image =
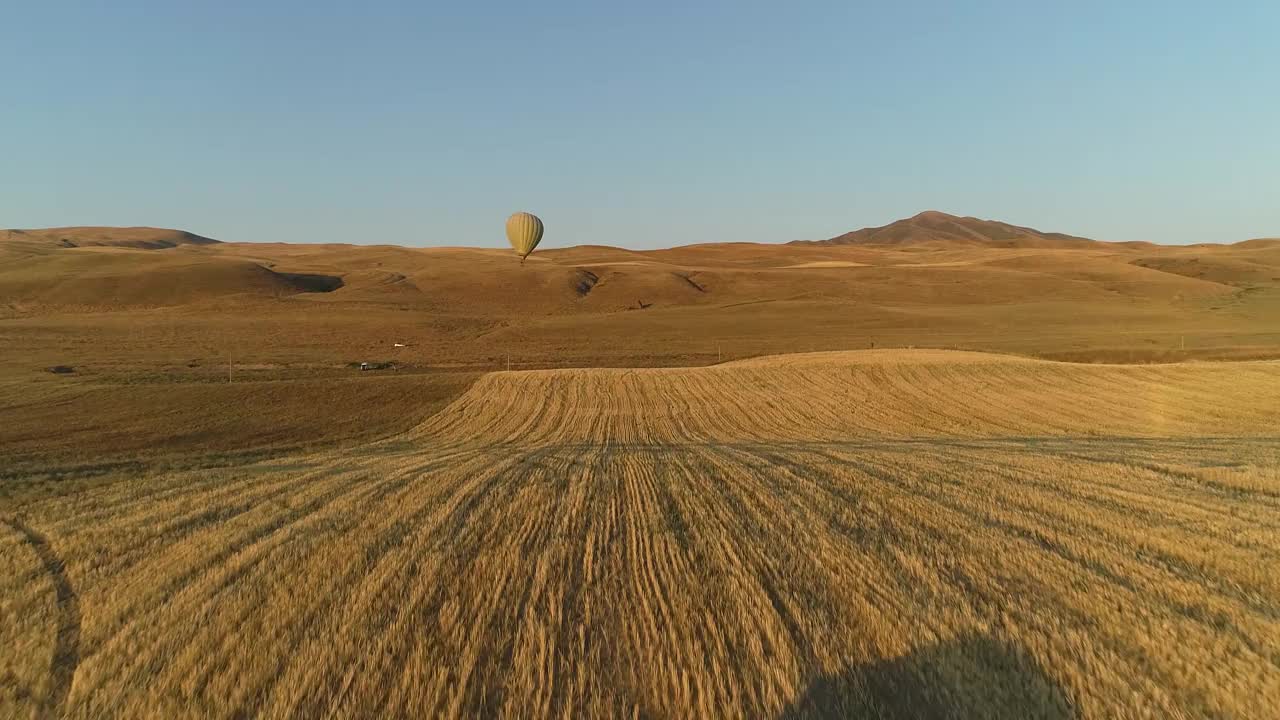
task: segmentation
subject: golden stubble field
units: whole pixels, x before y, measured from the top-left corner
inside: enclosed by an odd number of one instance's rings
[[[1280,703],[1280,363],[1272,361],[1134,366],[1066,364],[976,353],[882,350],[757,358],[708,368],[551,370],[488,374],[413,430],[353,448],[121,479],[23,503],[0,524],[0,715],[8,717],[1118,717],[1267,717]]]

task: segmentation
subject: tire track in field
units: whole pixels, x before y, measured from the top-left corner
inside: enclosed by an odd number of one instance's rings
[[[902,465],[873,465],[860,458],[845,457],[844,461],[872,475],[884,474],[881,479],[892,477],[909,478],[915,485],[912,492],[930,504],[965,519],[974,528],[984,527],[1021,546],[1024,553],[1052,556],[1097,579],[1097,586],[1127,598],[1131,608],[1141,607],[1136,597],[1158,598],[1159,602],[1145,608],[1179,615],[1202,626],[1205,632],[1228,633],[1266,662],[1265,650],[1250,633],[1219,617],[1204,617],[1191,605],[1187,605],[1157,590],[1167,587],[1166,582],[1153,582],[1141,572],[1154,572],[1197,584],[1212,596],[1230,601],[1240,608],[1259,613],[1264,623],[1276,615],[1210,574],[1194,575],[1185,563],[1153,563],[1143,556],[1131,557],[1135,543],[1114,539],[1107,529],[1086,521],[1083,526],[1069,524],[1079,514],[1063,514],[1062,509],[1037,503],[1043,496],[1000,491],[1001,502],[997,505],[984,504],[988,495],[938,473],[939,466],[929,466],[940,459],[931,455]],[[1154,669],[1159,666],[1150,649],[1131,643],[1124,646],[1124,652],[1143,657]],[[1092,540],[1085,547],[1078,543],[1081,530]],[[1076,613],[1068,605],[1058,604],[1058,613]],[[1054,597],[1048,585],[1039,596]],[[1094,642],[1107,642],[1106,638],[1097,637]],[[1045,524],[1040,518],[1056,520]]]
[[[448,597],[447,588],[421,580],[442,573],[441,566],[457,569],[453,577],[467,577],[466,566],[483,553],[476,531],[487,523],[469,521],[478,512],[484,512],[495,496],[510,492],[507,473],[536,467],[547,449],[524,453],[478,454],[457,467],[439,468],[439,474],[424,475],[399,498],[389,526],[376,532],[357,571],[332,586],[334,597],[326,599],[314,620],[331,635],[343,633],[371,640],[373,646],[362,650],[351,645],[329,650],[337,661],[318,667],[290,666],[262,690],[273,713],[289,716],[317,714],[341,708],[357,716],[397,716],[385,710],[395,686],[357,689],[358,679],[393,672],[381,663],[410,654],[413,635],[400,626],[406,618],[431,617]],[[309,644],[319,640],[305,639],[297,655],[310,655]],[[397,573],[392,566],[394,559],[405,563]],[[293,687],[280,685],[288,677]],[[442,712],[438,707],[427,716]]]
[[[345,464],[334,466],[329,473],[321,472],[309,475],[325,481],[317,484],[321,489],[301,503],[276,514],[265,514],[248,527],[237,528],[239,532],[230,538],[218,537],[208,547],[199,547],[192,564],[186,564],[187,555],[179,555],[173,561],[184,565],[176,574],[160,574],[165,580],[157,584],[131,607],[124,608],[119,616],[122,621],[114,627],[108,627],[91,649],[90,659],[96,660],[97,656],[112,646],[136,642],[146,622],[159,613],[170,612],[179,604],[194,600],[198,584],[235,570],[229,563],[252,562],[257,553],[267,547],[268,542],[286,533],[294,526],[316,515],[343,498],[362,492],[372,492],[374,488],[355,481],[352,467]],[[116,667],[97,675],[95,684],[98,688],[115,679],[124,668]],[[173,547],[184,552],[191,549],[191,543],[183,542]],[[215,533],[221,528],[214,526],[209,531]]]
[[[1,520],[22,536],[24,541],[36,554],[53,584],[58,609],[59,623],[50,665],[50,688],[42,709],[44,717],[53,718],[62,717],[80,659],[80,636],[82,619],[78,597],[66,573],[64,563],[51,546],[46,537],[19,518]]]
[[[164,637],[140,637],[143,620],[169,616],[205,617],[211,608],[216,608],[219,594],[262,564],[277,546],[291,542],[298,528],[306,523],[321,520],[343,504],[384,497],[388,493],[411,484],[413,478],[405,471],[393,472],[373,481],[368,475],[372,469],[365,464],[351,464],[346,458],[336,457],[332,466],[302,475],[289,476],[281,482],[293,485],[300,493],[303,488],[314,491],[304,502],[273,513],[259,513],[252,525],[238,527],[228,535],[221,523],[207,528],[210,538],[199,546],[203,553],[190,565],[183,556],[178,559],[177,575],[169,574],[148,599],[148,604],[133,608],[124,624],[111,631],[96,643],[94,657],[112,644],[121,644],[123,635],[126,642],[154,648],[165,643]],[[419,470],[442,466],[469,453],[455,453],[443,447],[440,455],[425,462]],[[95,687],[102,688],[120,679],[118,670],[97,674]],[[204,668],[198,672],[203,673],[213,668]],[[190,544],[180,540],[180,547]],[[193,685],[201,686],[198,677]]]
[[[978,509],[968,508],[944,491],[930,478],[930,464],[946,460],[924,447],[921,452],[906,456],[864,455],[837,457],[809,450],[819,461],[803,461],[799,455],[784,461],[782,456],[770,455],[771,461],[784,462],[797,471],[818,472],[828,484],[843,482],[832,473],[838,468],[850,468],[890,490],[897,529],[888,543],[876,549],[878,555],[897,566],[884,577],[917,575],[916,586],[935,586],[935,590],[949,588],[948,606],[965,609],[993,623],[1005,602],[1005,590],[992,580],[1000,575],[985,568],[979,575],[943,574],[946,563],[921,557],[919,548],[929,546],[899,532],[923,532],[965,556],[980,549],[975,543],[991,542],[981,534],[985,530],[998,532],[997,537],[1020,547],[1021,551],[1006,558],[1055,556],[1074,565],[1080,558],[1062,556],[1056,540],[1039,532],[1017,532]],[[1053,614],[1075,617],[1078,622],[1091,622],[1089,616],[1060,600],[1044,580],[1029,576],[1021,578],[1041,588],[1034,596],[1042,603],[1052,603]],[[1100,588],[1114,588],[1113,581],[1134,594],[1140,589],[1120,575],[1110,574],[1106,568],[1079,566],[1101,579]],[[1141,646],[1100,634],[1093,641],[1123,653],[1151,659]],[[1021,577],[1021,569],[1015,569],[1015,575]]]
[[[294,671],[295,659],[304,654],[299,651],[308,640],[307,628],[341,626],[331,617],[345,606],[361,588],[361,579],[380,577],[385,559],[393,556],[415,537],[432,529],[425,521],[454,488],[442,488],[420,503],[413,502],[414,478],[443,466],[442,462],[430,462],[396,470],[397,477],[404,479],[394,485],[386,484],[368,498],[370,522],[356,524],[341,536],[342,542],[360,550],[352,552],[361,559],[344,566],[345,570],[329,580],[330,589],[316,602],[302,602],[298,620],[292,620],[284,641],[287,647],[276,662],[276,671],[255,685],[247,697],[258,700],[265,706],[279,707],[282,698],[277,697],[281,681]],[[476,459],[485,460],[475,452],[457,452],[444,456],[462,470],[471,470]],[[241,706],[236,712],[253,715],[253,707]],[[298,713],[299,708],[276,711],[290,715]],[[380,588],[374,595],[383,594]]]

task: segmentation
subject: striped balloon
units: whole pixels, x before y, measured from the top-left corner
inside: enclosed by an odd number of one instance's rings
[[[506,231],[507,237],[512,247],[521,258],[521,263],[531,253],[538,244],[543,236],[544,228],[542,221],[535,215],[525,212],[516,212],[506,220]]]

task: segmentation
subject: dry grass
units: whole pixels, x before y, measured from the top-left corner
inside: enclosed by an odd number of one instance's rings
[[[353,361],[394,361],[407,373],[437,377],[512,368],[688,367],[790,352],[923,347],[1000,352],[1067,361],[1132,363],[1280,358],[1280,243],[1266,240],[1221,247],[1172,247],[1029,241],[1022,247],[987,247],[981,238],[1023,231],[929,214],[906,223],[924,235],[903,246],[712,244],[640,252],[600,246],[539,250],[523,266],[509,252],[460,248],[210,243],[178,231],[118,228],[72,228],[0,233],[0,477],[15,463],[74,464],[96,468],[158,456],[180,465],[230,461],[304,447],[361,442],[412,426],[465,387],[465,381],[356,383]],[[216,388],[231,355],[243,388]],[[974,232],[942,242],[957,221]],[[73,366],[73,375],[51,375],[52,366]]]
[[[412,432],[356,448],[112,484],[28,503],[0,529],[0,715],[171,717],[413,716],[640,717],[980,716],[985,717],[1266,717],[1280,701],[1280,448],[1273,409],[1280,405],[1280,363],[1085,366],[939,352],[877,352],[762,359],[705,369],[553,371],[491,374]]]
[[[370,373],[348,372],[345,377],[258,380],[250,379],[228,384],[225,377],[180,381],[164,377],[150,377],[151,382],[119,382],[74,381],[53,377],[39,383],[0,384],[0,443],[10,463],[86,462],[107,459],[187,456],[249,449],[284,452],[330,445],[337,441],[367,441],[404,430],[443,407],[479,376],[473,372],[440,372],[411,374],[386,371]]]

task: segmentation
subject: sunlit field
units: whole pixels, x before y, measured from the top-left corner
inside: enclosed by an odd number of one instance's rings
[[[1270,361],[1139,366],[1077,365],[975,353],[887,350],[781,356],[689,369],[550,370],[488,373],[418,427],[346,448],[132,477],[123,474],[28,500],[0,524],[0,715],[18,717],[466,717],[1065,717],[1168,716],[1267,717],[1280,703],[1280,442],[1273,408],[1280,407],[1280,364]]]

